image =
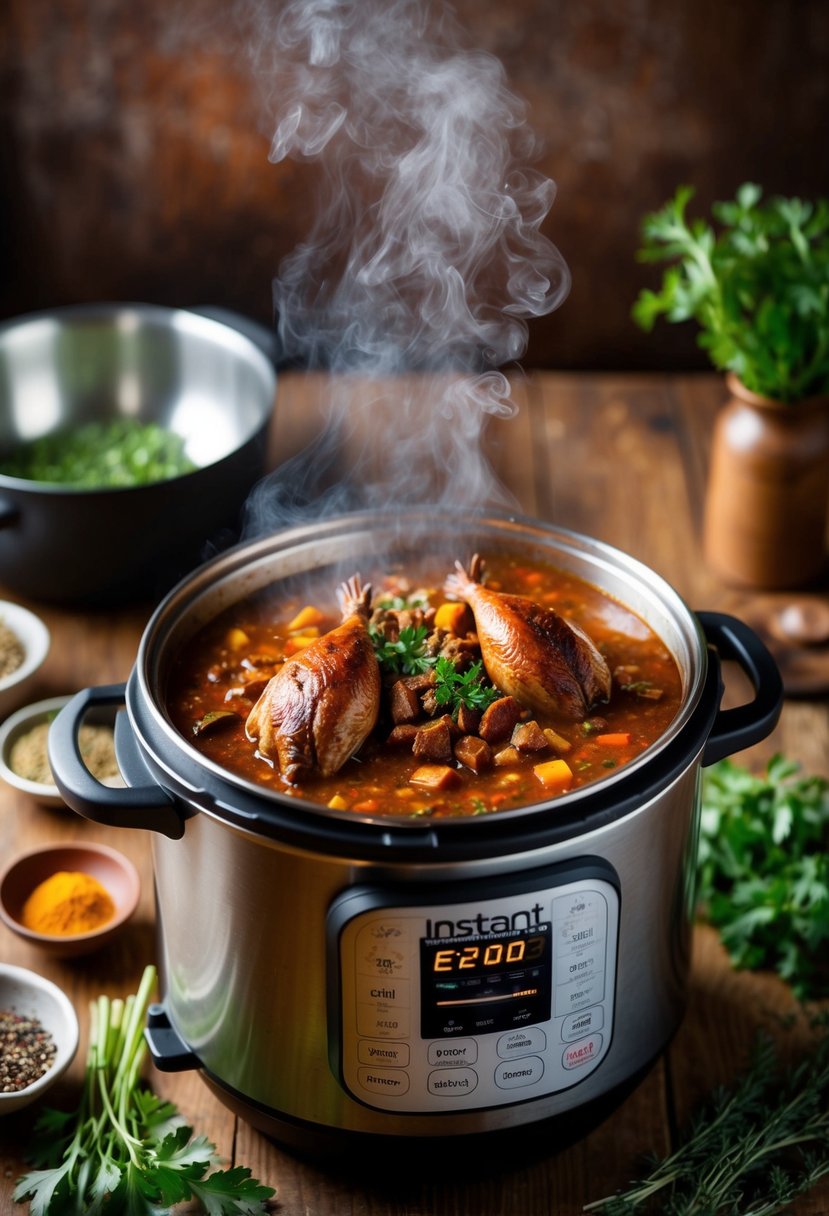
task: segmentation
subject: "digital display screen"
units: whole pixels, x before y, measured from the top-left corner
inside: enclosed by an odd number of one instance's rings
[[[523,930],[512,930],[488,934],[420,939],[421,987],[421,1033],[424,1039],[499,1031],[549,1020],[551,1008],[551,925],[547,923]]]

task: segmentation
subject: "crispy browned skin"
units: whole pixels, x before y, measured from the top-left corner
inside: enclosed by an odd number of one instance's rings
[[[315,769],[326,776],[336,773],[365,740],[376,724],[380,700],[380,672],[368,632],[371,586],[362,587],[357,574],[340,586],[337,593],[343,616],[343,622],[288,660],[269,682],[247,719],[246,731],[261,755],[275,762],[286,781],[296,782]]]
[[[457,561],[455,573],[449,575],[445,583],[445,593],[469,604],[473,612],[484,665],[493,684],[523,705],[544,713],[559,713],[576,719],[583,718],[593,704],[610,696],[611,674],[604,659],[588,636],[577,626],[563,618],[551,608],[539,605],[529,598],[492,591],[482,585],[483,563],[476,554],[468,571]]]

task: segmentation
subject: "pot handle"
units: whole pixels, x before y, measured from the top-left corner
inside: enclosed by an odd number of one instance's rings
[[[95,707],[125,704],[126,684],[117,684],[80,690],[60,711],[50,726],[48,734],[48,750],[50,763],[58,790],[70,808],[89,820],[109,826],[152,830],[173,839],[180,839],[184,833],[183,817],[174,799],[147,775],[148,785],[111,787],[99,782],[87,768],[82,759],[79,742],[79,730],[88,711]]]
[[[735,660],[751,681],[755,691],[754,699],[741,706],[719,710],[703,752],[702,765],[707,766],[759,742],[770,734],[779,720],[783,699],[783,683],[775,660],[763,642],[749,626],[728,614],[713,612],[698,612],[697,616],[709,645],[715,648],[721,660]]]

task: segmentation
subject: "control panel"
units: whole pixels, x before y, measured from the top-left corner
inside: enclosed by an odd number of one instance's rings
[[[613,1024],[619,909],[618,882],[606,864],[560,867],[534,879],[544,885],[477,898],[478,884],[457,884],[458,902],[429,900],[426,894],[403,902],[378,889],[359,888],[340,896],[329,913],[332,1061],[347,1092],[367,1106],[402,1113],[472,1110],[530,1100],[568,1088],[595,1071],[609,1048]]]

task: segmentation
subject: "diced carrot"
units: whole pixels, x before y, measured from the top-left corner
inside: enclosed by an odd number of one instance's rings
[[[288,631],[303,629],[312,626],[318,626],[324,621],[324,615],[320,610],[311,605],[307,605],[300,610],[287,626]]]
[[[291,637],[298,638],[303,638],[314,639],[320,637],[320,630],[318,626],[307,626],[297,630],[291,630],[290,633]]]
[[[415,796],[415,792],[411,788],[407,786],[395,789],[395,796],[399,799],[408,801]]]
[[[226,642],[227,646],[234,650],[240,650],[250,645],[250,637],[244,630],[238,627],[233,627],[228,632],[226,636]]]
[[[627,746],[630,742],[630,732],[619,732],[617,733],[608,733],[596,735],[594,741],[598,744],[610,747],[620,747]]]
[[[533,767],[533,771],[537,779],[549,790],[564,790],[570,785],[573,779],[573,774],[568,764],[563,759],[555,759]]]
[[[340,794],[335,794],[327,803],[328,808],[338,810],[343,810],[347,809],[347,804],[344,798]]]
[[[461,779],[457,771],[449,766],[436,764],[426,764],[418,767],[412,774],[410,778],[410,783],[432,790],[443,790],[458,784]]]
[[[291,656],[308,647],[314,639],[310,637],[300,636],[288,638],[288,640],[285,645],[284,652],[285,656]]]
[[[462,637],[467,631],[466,627],[468,623],[468,610],[466,604],[458,602],[445,602],[440,604],[436,611],[434,622],[435,627]]]
[[[377,799],[373,798],[368,798],[354,804],[352,810],[357,813],[370,814],[375,813],[379,808],[379,803]]]

